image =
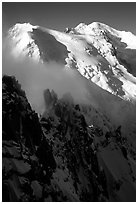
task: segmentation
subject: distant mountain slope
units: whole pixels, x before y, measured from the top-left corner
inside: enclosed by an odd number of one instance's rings
[[[83,76],[103,89],[123,99],[135,102],[136,92],[136,47],[136,37],[132,33],[123,31],[118,31],[102,23],[95,22],[89,25],[85,25],[84,23],[79,24],[76,28],[66,29],[64,33],[57,31],[44,28],[37,26],[33,26],[28,23],[21,24],[17,24],[11,28],[9,32],[9,36],[12,40],[13,44],[13,48],[12,52],[16,57],[21,55],[26,56],[32,57],[34,60],[44,62],[56,61],[57,62],[63,64],[68,68],[77,69],[81,74]]]

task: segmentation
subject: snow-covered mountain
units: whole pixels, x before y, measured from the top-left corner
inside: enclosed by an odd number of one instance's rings
[[[132,33],[123,31],[118,31],[104,24],[95,22],[89,25],[85,25],[83,22],[74,28],[68,28],[63,32],[56,31],[38,26],[34,26],[28,23],[20,24],[18,23],[9,30],[8,37],[12,46],[11,52],[14,57],[23,59],[29,56],[34,61],[39,64],[47,65],[49,63],[53,61],[62,66],[66,70],[73,70],[81,79],[87,91],[85,95],[83,95],[96,110],[102,114],[101,118],[96,122],[98,126],[102,126],[102,130],[107,124],[109,120],[113,127],[116,128],[120,125],[122,126],[122,134],[127,136],[135,148],[135,117],[136,109],[135,111],[136,89],[136,51],[135,46],[136,38]],[[87,116],[90,126],[94,121],[92,119],[93,113],[92,112],[88,118]],[[105,117],[107,117],[105,126]],[[44,89],[50,87],[44,87]]]
[[[51,61],[55,61],[59,63],[63,64],[68,68],[77,69],[81,74],[83,76],[103,89],[125,100],[135,102],[136,92],[136,47],[136,36],[129,32],[121,31],[116,30],[102,23],[95,22],[88,25],[81,23],[76,27],[71,29],[67,28],[65,32],[61,32],[44,28],[38,26],[34,26],[28,23],[21,24],[17,24],[9,30],[9,36],[12,40],[14,46],[12,52],[17,57],[21,55],[32,57],[36,61],[47,62]]]
[[[4,201],[106,201],[135,201],[136,194],[135,190],[136,186],[136,168],[135,164],[136,140],[135,134],[136,128],[135,108],[136,94],[136,38],[131,32],[119,31],[101,23],[95,22],[89,25],[82,23],[74,28],[68,28],[63,32],[56,31],[38,26],[34,26],[28,23],[21,24],[17,24],[10,29],[8,33],[8,43],[10,43],[10,51],[13,57],[5,58],[3,64],[9,67],[3,73],[9,75],[15,75],[21,84],[20,86],[14,77],[8,76],[3,76],[3,177]],[[59,69],[53,69],[52,74],[58,77],[59,87],[61,90],[65,86],[72,83],[72,89],[83,92],[84,101],[80,98],[77,100],[68,93],[64,94],[60,97],[56,91],[51,89],[49,81],[57,78],[47,77],[47,73],[42,70],[53,68],[49,64],[56,65]],[[41,95],[44,99],[45,109],[40,117],[32,111],[33,107],[32,102],[38,103],[37,97]],[[20,59],[26,63],[12,63],[12,59]],[[75,77],[63,74],[71,69]],[[26,87],[23,82],[25,77],[28,77]],[[66,76],[62,86],[62,76]],[[41,89],[38,87],[41,80]],[[13,70],[14,65],[18,67]],[[34,62],[28,65],[29,61]],[[48,83],[43,83],[48,79]],[[60,72],[59,68],[64,69]],[[25,93],[21,90],[22,86]],[[72,82],[76,79],[76,83]],[[10,62],[5,63],[6,60]]]

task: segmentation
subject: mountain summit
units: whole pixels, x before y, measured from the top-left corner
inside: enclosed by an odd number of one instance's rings
[[[131,101],[135,103],[136,91],[136,46],[136,36],[129,32],[119,31],[104,24],[96,22],[94,22],[88,25],[81,23],[75,28],[67,28],[65,32],[61,32],[49,29],[44,28],[39,26],[34,26],[28,23],[20,24],[19,23],[12,27],[9,31],[9,37],[12,41],[13,45],[13,53],[16,57],[21,55],[26,56],[32,57],[35,61],[44,63],[46,62],[55,61],[59,63],[64,65],[68,68],[75,69],[83,76],[103,89],[125,100]]]

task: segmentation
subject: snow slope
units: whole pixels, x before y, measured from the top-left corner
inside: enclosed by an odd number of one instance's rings
[[[135,58],[136,52],[135,48],[136,42],[136,37],[132,33],[123,31],[118,31],[104,24],[95,22],[94,23],[87,25],[83,23],[79,24],[77,27],[70,29],[66,29],[66,32],[61,32],[44,28],[37,26],[33,26],[28,23],[21,24],[17,24],[10,29],[9,33],[9,37],[11,38],[14,45],[12,51],[15,56],[19,56],[20,54],[27,55],[31,57],[37,61],[55,61],[64,64],[68,68],[77,69],[81,74],[83,76],[93,82],[99,86],[103,89],[123,99],[135,102],[136,92],[136,69]]]

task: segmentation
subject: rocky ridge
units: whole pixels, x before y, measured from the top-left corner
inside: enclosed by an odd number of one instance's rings
[[[105,134],[96,123],[89,125],[89,119],[88,115],[89,111],[92,107],[80,104],[75,104],[72,96],[68,93],[64,95],[60,100],[54,91],[46,89],[44,93],[45,105],[45,113],[40,117],[34,112],[29,104],[25,94],[17,80],[13,77],[7,76],[3,76],[3,88],[2,92],[3,96],[3,134],[2,138],[3,156],[3,201],[80,201],[135,201],[135,152],[127,140],[121,133],[121,125],[115,131],[110,125],[106,126]]]

